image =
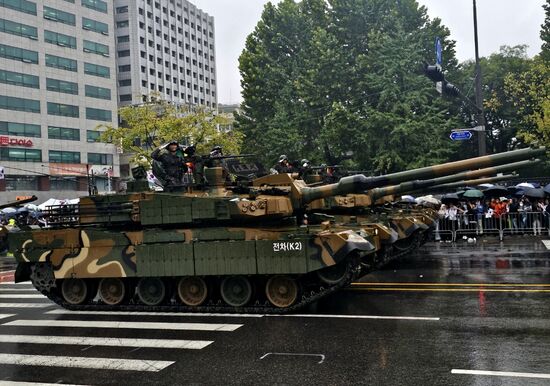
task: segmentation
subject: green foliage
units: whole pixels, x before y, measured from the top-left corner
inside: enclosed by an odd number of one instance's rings
[[[126,106],[119,109],[119,113],[122,123],[117,129],[111,126],[98,126],[105,129],[102,133],[101,140],[119,144],[124,151],[132,154],[131,162],[148,165],[150,161],[150,153],[157,147],[172,140],[176,140],[183,145],[195,144],[199,154],[207,154],[214,145],[222,146],[226,154],[238,154],[242,145],[243,137],[242,133],[236,130],[226,133],[218,131],[218,125],[228,125],[228,119],[219,115],[214,115],[212,111],[202,109],[190,110],[175,106],[165,101],[152,97],[150,102],[142,105]]]
[[[245,49],[239,59],[243,93],[242,113],[237,116],[239,126],[246,136],[244,143],[248,150],[264,155],[264,162],[273,163],[281,152],[295,159],[307,158],[315,162],[341,162],[347,158],[350,167],[385,172],[427,165],[451,159],[457,146],[448,140],[450,129],[460,124],[456,111],[450,109],[449,102],[439,97],[432,82],[423,75],[420,67],[424,60],[433,61],[435,36],[443,39],[443,67],[454,73],[457,66],[453,42],[449,38],[449,32],[438,19],[429,20],[426,9],[413,0],[390,1],[384,0],[306,0],[296,3],[291,0],[283,0],[276,6],[268,2],[253,33],[248,36]]]
[[[545,19],[543,24],[541,27],[540,37],[543,42],[541,49],[541,56],[544,61],[550,62],[550,0],[546,0],[546,4],[542,5],[545,12]]]

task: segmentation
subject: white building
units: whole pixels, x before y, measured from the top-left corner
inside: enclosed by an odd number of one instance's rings
[[[107,189],[107,174],[114,179],[120,175],[117,150],[114,145],[97,142],[98,132],[94,129],[100,124],[117,125],[117,103],[113,8],[111,4],[102,0],[0,0],[0,166],[4,168],[5,179],[0,180],[0,203],[13,200],[16,196],[37,194],[40,199],[52,197],[71,198],[84,194],[88,191],[87,173],[102,173],[104,178],[97,179],[99,191]]]
[[[201,105],[212,108],[217,107],[217,80],[216,76],[214,18],[184,0],[114,0],[119,101],[121,105],[142,103],[144,97],[156,91],[165,99],[178,104]]]

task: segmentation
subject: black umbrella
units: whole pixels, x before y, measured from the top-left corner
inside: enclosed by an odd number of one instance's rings
[[[546,185],[543,189],[547,194],[550,194],[550,184]]]
[[[450,203],[456,203],[459,201],[459,197],[456,193],[452,193],[450,194],[446,194],[441,198],[441,202],[445,204]]]
[[[544,198],[545,196],[545,191],[541,188],[526,188],[524,192],[524,195],[528,197],[535,198]]]
[[[486,189],[484,191],[485,196],[492,197],[497,197],[506,196],[510,193],[506,187],[498,185],[493,186]]]

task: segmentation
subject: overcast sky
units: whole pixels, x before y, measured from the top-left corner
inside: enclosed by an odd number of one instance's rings
[[[254,29],[267,0],[189,0],[215,18],[217,75],[218,79],[218,99],[220,103],[237,103],[241,101],[240,90],[240,77],[238,69],[238,58],[244,47],[246,38]],[[543,4],[546,0],[477,0],[480,55],[485,56],[497,51],[501,45],[529,44],[528,55],[533,56],[539,52],[541,44],[539,35],[540,27],[544,20]],[[459,61],[474,58],[472,0],[416,0],[422,5],[426,5],[430,18],[439,17],[451,32],[451,36],[457,43],[456,48]],[[278,4],[278,0],[272,2]]]

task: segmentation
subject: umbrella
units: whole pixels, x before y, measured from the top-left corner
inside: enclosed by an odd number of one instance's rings
[[[457,194],[455,193],[450,193],[452,194],[447,194],[442,197],[441,200],[442,203],[446,203],[455,202],[455,203],[459,201],[459,198]]]
[[[0,211],[2,214],[12,214],[17,212],[17,209],[16,209],[12,207],[8,207],[3,209]]]
[[[530,182],[531,186],[532,184],[534,188],[538,188],[541,187],[540,183],[534,182]]]
[[[545,193],[543,189],[541,188],[527,188],[529,189],[525,189],[524,194],[525,196],[533,198],[543,198],[545,197]]]
[[[509,194],[510,193],[508,189],[506,187],[498,185],[494,185],[493,187],[488,188],[484,190],[484,194],[489,197],[494,197],[505,196]]]
[[[470,189],[472,190],[467,190],[463,195],[464,198],[481,198],[485,195],[484,194],[482,191],[474,189]]]
[[[427,195],[427,196],[418,197],[415,201],[419,204],[429,204],[438,206],[442,203],[439,200],[431,195]]]
[[[515,196],[520,197],[524,195],[525,194],[525,190],[521,189],[517,190],[516,190],[514,194]]]
[[[401,197],[401,202],[416,203],[415,198],[413,196],[409,195],[404,195],[402,196]]]
[[[516,187],[517,188],[534,188],[534,185],[526,182],[522,182],[524,183],[517,184]]]
[[[31,203],[23,205],[29,210],[32,211],[39,211],[40,209],[37,205],[33,204],[29,204]]]
[[[494,185],[489,183],[485,183],[483,184],[479,184],[478,187],[479,189],[484,190],[488,188],[493,187]]]
[[[550,184],[546,185],[543,189],[546,193],[550,194]]]
[[[29,210],[28,208],[24,207],[19,207],[21,208],[17,208],[17,212],[18,214],[28,212]]]

